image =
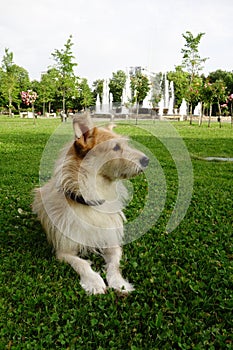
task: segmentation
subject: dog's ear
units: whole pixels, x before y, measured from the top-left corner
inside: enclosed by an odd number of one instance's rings
[[[94,147],[95,142],[96,128],[93,123],[92,121],[89,113],[84,113],[82,114],[78,114],[73,117],[73,125],[75,136],[75,140],[74,145],[77,155],[83,157],[87,154],[90,149]]]
[[[73,125],[75,137],[76,139],[80,139],[83,135],[84,140],[87,139],[87,138],[92,131],[94,127],[90,114],[87,112],[86,112],[82,114],[76,114],[73,118]]]

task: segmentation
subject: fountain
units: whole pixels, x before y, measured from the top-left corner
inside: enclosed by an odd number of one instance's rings
[[[193,115],[198,116],[202,115],[201,114],[202,109],[201,102],[198,102],[198,103],[195,108],[194,111]]]
[[[174,100],[174,84],[172,80],[170,83],[170,91],[171,95],[169,99],[168,114],[169,115],[173,115],[174,113],[173,114]]]
[[[129,109],[127,107],[127,103],[128,105],[131,99],[131,91],[130,82],[130,78],[131,77],[127,76],[125,87],[124,86],[122,97],[122,109],[121,113],[123,114],[127,114],[129,113]]]
[[[161,96],[160,102],[158,104],[158,113],[161,118],[164,114],[173,115],[174,113],[174,103],[175,99],[174,90],[174,85],[173,81],[169,82],[166,73],[160,73],[156,74],[151,72],[148,76],[150,85],[150,89],[147,94],[144,100],[142,106],[145,110],[145,113],[149,113],[149,110],[153,109],[152,100],[156,100],[160,94]],[[134,73],[126,72],[127,77],[124,89],[123,90],[121,100],[121,109],[119,105],[116,107],[113,102],[113,97],[109,90],[109,80],[104,80],[103,85],[103,89],[102,102],[100,105],[100,96],[97,96],[96,103],[96,114],[112,114],[113,112],[128,116],[126,115],[130,114],[130,112],[133,107],[131,102],[132,100],[132,94],[130,80],[130,75]],[[136,108],[138,106],[133,106]]]
[[[111,93],[109,93],[109,111],[112,112],[113,106],[113,94]]]
[[[96,114],[100,114],[101,112],[101,108],[100,97],[98,93],[96,100],[96,106],[95,110]]]
[[[160,83],[160,88],[161,100],[163,100],[163,108],[168,112],[165,114],[172,115],[174,114],[173,107],[174,109],[174,102],[175,98],[174,91],[174,84],[172,80],[169,84],[166,73],[165,72],[162,76]],[[161,102],[160,104],[160,109],[161,107]],[[164,115],[164,110],[163,113]]]
[[[186,114],[187,116],[187,104],[184,98],[183,97],[182,101],[179,111],[180,116],[180,120],[183,120],[183,118]]]
[[[144,100],[143,101],[143,108],[147,108],[148,109],[152,108],[151,97],[152,93],[151,86],[150,84],[150,89],[147,94]]]
[[[159,114],[158,112],[160,118],[161,117],[163,116],[164,106],[164,101],[163,96],[158,104],[159,108]]]
[[[109,91],[108,80],[106,80],[108,79],[104,80],[103,87],[103,91],[102,104],[102,108],[101,110],[103,114],[105,114],[109,113]]]
[[[167,80],[166,73],[164,75],[164,108],[168,108],[169,104],[169,81]]]

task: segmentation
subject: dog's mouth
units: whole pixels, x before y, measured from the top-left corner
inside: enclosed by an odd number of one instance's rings
[[[127,179],[135,177],[140,174],[143,173],[146,168],[147,167],[137,166],[131,174],[129,173],[131,172],[122,173],[121,176],[122,179]]]

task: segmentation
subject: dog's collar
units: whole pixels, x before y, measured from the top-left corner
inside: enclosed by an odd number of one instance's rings
[[[82,195],[78,195],[73,192],[68,191],[68,192],[65,193],[65,196],[73,201],[75,201],[77,203],[89,206],[97,206],[101,205],[106,201],[102,200],[85,200]]]

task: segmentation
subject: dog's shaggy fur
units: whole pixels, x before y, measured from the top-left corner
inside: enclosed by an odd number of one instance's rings
[[[88,261],[80,257],[84,253],[90,250],[101,252],[106,262],[106,277],[108,286],[122,292],[126,293],[133,290],[133,286],[122,277],[119,267],[122,253],[121,245],[123,240],[123,223],[125,219],[122,209],[127,195],[127,191],[120,179],[130,178],[138,174],[148,165],[149,159],[141,152],[130,147],[126,138],[116,134],[109,128],[96,128],[92,123],[91,117],[87,114],[74,116],[73,121],[75,140],[64,149],[56,165],[53,177],[42,187],[35,190],[35,196],[33,204],[33,210],[37,215],[47,234],[48,241],[52,244],[58,259],[69,263],[80,276],[80,283],[87,293],[106,293],[106,284],[99,274],[93,271]]]

